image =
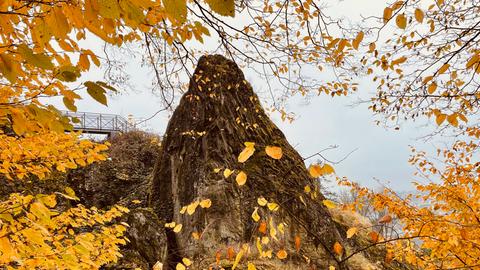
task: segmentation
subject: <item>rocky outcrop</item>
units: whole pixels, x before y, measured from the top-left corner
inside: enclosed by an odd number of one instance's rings
[[[257,240],[268,235],[270,242],[261,244],[263,251],[272,250],[273,254],[285,249],[289,256],[285,259],[263,260],[269,262],[259,269],[320,269],[326,269],[331,265],[339,269],[354,269],[354,265],[342,259],[355,248],[356,242],[345,237],[345,228],[334,221],[330,213],[322,203],[323,195],[319,193],[314,196],[304,193],[305,186],[316,187],[316,180],[310,177],[301,157],[265,113],[257,97],[241,71],[235,63],[219,55],[202,56],[191,79],[189,88],[182,98],[169,123],[154,175],[150,197],[150,203],[158,217],[166,222],[174,221],[183,225],[182,232],[176,233],[167,228],[168,258],[166,264],[173,268],[184,257],[193,258],[197,263],[192,269],[206,269],[215,267],[232,253],[237,254],[242,247],[248,247],[248,261],[260,257]],[[192,215],[181,213],[182,207],[206,198],[212,200],[212,206],[207,209],[198,208]],[[254,142],[256,151],[245,163],[238,162],[237,157],[244,147],[244,142]],[[278,160],[268,157],[264,150],[266,146],[279,146],[283,151],[283,157]],[[278,211],[272,211],[258,205],[257,199],[261,197],[280,206]],[[245,186],[238,186],[234,179],[238,171],[244,171],[248,177]],[[335,253],[332,246],[337,242],[343,247],[343,252]],[[252,213],[256,208],[261,218],[257,223],[252,218]],[[222,173],[225,169],[236,170],[228,179]],[[372,268],[376,267],[370,260],[364,259]],[[301,247],[294,243],[301,238]]]

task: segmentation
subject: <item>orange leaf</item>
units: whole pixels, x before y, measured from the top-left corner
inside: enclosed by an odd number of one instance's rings
[[[264,234],[268,233],[267,232],[267,223],[264,221],[263,220],[260,224],[258,229],[259,231],[260,232]]]
[[[436,116],[436,122],[438,126],[439,124],[439,126],[443,123],[446,118],[446,116],[448,115],[444,114],[441,113]]]
[[[372,242],[377,243],[379,240],[380,236],[377,232],[373,231],[369,233],[369,236]]]
[[[383,18],[383,22],[386,23],[391,19],[392,15],[392,9],[388,7],[384,9]]]
[[[396,17],[396,24],[399,28],[404,29],[405,29],[407,24],[407,20],[404,14],[401,14]]]
[[[286,259],[288,255],[286,251],[283,249],[280,250],[276,253],[278,254],[276,254],[279,259]]]
[[[384,216],[381,218],[380,218],[378,222],[381,223],[390,223],[392,221],[392,217],[390,215],[386,215]]]
[[[269,156],[274,159],[281,159],[282,155],[283,155],[282,150],[280,147],[274,146],[266,146],[265,150],[268,156]]]
[[[343,247],[342,246],[339,242],[335,242],[335,243],[333,247],[334,252],[338,255],[341,255],[343,251]]]
[[[233,260],[235,256],[235,252],[233,246],[232,248],[231,246],[227,248],[227,259],[229,260]]]
[[[362,31],[358,33],[356,37],[352,43],[353,48],[357,50],[358,50],[360,44],[364,37],[364,32]]]
[[[458,123],[457,116],[454,112],[454,114],[448,115],[447,118],[448,124],[449,122],[452,126],[457,127],[458,127]]]
[[[421,9],[417,8],[415,11],[415,19],[420,23],[422,23],[424,18],[424,13]]]
[[[295,238],[295,247],[297,252],[301,251],[300,250],[301,244],[301,240],[300,236],[296,235]]]

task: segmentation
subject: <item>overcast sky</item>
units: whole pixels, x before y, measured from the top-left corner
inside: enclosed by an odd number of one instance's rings
[[[378,186],[377,179],[398,191],[412,190],[412,175],[413,169],[408,163],[408,158],[410,154],[410,144],[425,150],[431,150],[433,142],[426,143],[417,139],[429,132],[419,123],[411,123],[402,125],[400,130],[386,129],[374,124],[374,117],[365,104],[350,107],[360,97],[368,97],[374,90],[374,86],[367,80],[363,80],[360,85],[359,93],[345,98],[337,98],[333,99],[327,96],[314,97],[307,103],[303,98],[291,98],[288,103],[288,109],[296,114],[297,118],[293,123],[283,122],[275,115],[271,116],[275,122],[285,134],[290,143],[299,151],[302,156],[307,156],[335,144],[340,147],[324,153],[325,157],[333,161],[340,160],[353,150],[350,156],[334,167],[338,175],[347,177],[371,187]],[[135,86],[135,90],[110,98],[108,107],[101,106],[85,95],[83,100],[77,103],[78,111],[101,112],[119,114],[125,116],[131,114],[136,118],[142,118],[150,116],[162,106],[159,98],[149,92],[152,75],[145,68],[141,68],[137,61],[131,61],[125,70],[131,77],[131,83]],[[346,0],[341,2],[335,1],[330,2],[331,10],[335,14],[357,19],[362,15],[381,14],[386,1],[374,0]],[[150,120],[147,127],[150,131],[163,134],[171,112],[165,112]],[[256,90],[260,91],[266,89],[266,84],[252,76],[245,69],[246,76]],[[102,74],[98,70],[89,73],[83,80],[102,80]],[[93,46],[101,47],[100,43]]]

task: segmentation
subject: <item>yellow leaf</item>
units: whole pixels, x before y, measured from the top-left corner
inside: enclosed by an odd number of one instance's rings
[[[352,45],[354,49],[358,50],[360,44],[364,37],[364,32],[362,31],[360,32],[359,32],[354,40],[353,39]]]
[[[139,204],[142,202],[139,200],[132,200],[132,203],[135,204]]]
[[[331,174],[335,172],[332,166],[328,164],[324,164],[323,166],[323,170],[325,174]]]
[[[88,81],[83,84],[87,87],[87,93],[94,99],[98,102],[106,106],[107,106],[107,99],[105,93],[106,92],[105,89],[95,82]]]
[[[275,203],[271,202],[273,203],[268,203],[267,206],[270,211],[277,211],[279,209],[279,205]]]
[[[35,54],[32,49],[30,49],[27,45],[23,44],[17,47],[19,52],[25,60],[30,64],[40,68],[50,70],[54,68],[54,66],[50,59],[47,55],[41,54]]]
[[[184,265],[188,267],[189,266],[192,264],[191,260],[187,258],[183,258],[182,261]]]
[[[173,22],[177,22],[181,24],[185,22],[187,17],[187,5],[186,0],[163,0],[163,4],[166,12],[169,16],[170,20]]]
[[[319,177],[323,175],[323,171],[321,166],[316,164],[309,166],[309,172],[312,177],[315,177],[313,178]]]
[[[180,211],[181,214],[185,214],[186,210],[187,210],[187,206],[183,206]]]
[[[186,267],[181,263],[177,263],[176,268],[176,270],[186,270]]]
[[[258,209],[256,206],[255,209],[252,214],[251,216],[254,221],[257,222],[260,220],[260,217],[258,213]]]
[[[332,209],[330,208],[335,208],[336,206],[335,202],[334,202],[330,200],[323,200],[322,202],[326,207]]]
[[[407,20],[404,14],[399,14],[398,16],[397,14],[396,21],[396,25],[401,29],[405,29],[407,24]]]
[[[235,13],[235,4],[234,0],[204,0],[210,7],[214,12],[219,14],[223,16],[227,16],[234,17]]]
[[[195,211],[197,207],[199,204],[199,202],[197,201],[194,202],[188,205],[186,211],[187,209],[187,214],[190,215],[192,215]]]
[[[346,233],[347,234],[347,238],[351,238],[357,233],[358,229],[359,228],[353,227],[352,227],[348,229]]]
[[[281,159],[282,155],[283,155],[282,150],[280,147],[274,146],[267,146],[265,149],[267,155],[274,159]]]
[[[329,268],[329,270],[335,270],[336,268],[334,266],[330,265]]]
[[[288,254],[287,253],[284,249],[282,249],[278,251],[276,255],[279,259],[283,259],[282,260],[287,258]]]
[[[221,169],[219,168],[215,168],[214,171],[215,173],[219,173]]]
[[[16,81],[17,77],[17,72],[18,72],[16,64],[10,56],[6,54],[1,54],[0,52],[0,71],[9,82],[13,84]]]
[[[304,188],[305,193],[310,193],[311,191],[311,187],[308,185],[307,184]]]
[[[245,146],[246,146],[243,150],[239,155],[238,158],[238,162],[243,163],[249,159],[253,154],[255,150],[254,145],[254,143],[249,142],[245,142]]]
[[[106,18],[113,19],[121,18],[120,17],[120,8],[117,0],[98,0],[99,12],[100,15]]]
[[[169,223],[165,223],[164,227],[165,226],[167,228],[174,228],[176,224],[175,222],[171,222]]]
[[[210,199],[205,199],[200,202],[200,206],[203,208],[207,208],[211,207],[212,203]]]
[[[420,23],[422,23],[424,18],[424,13],[421,9],[417,8],[415,11],[415,19]]]
[[[194,239],[199,240],[200,238],[200,233],[196,232],[192,232],[192,236]]]
[[[231,269],[234,270],[238,265],[245,251],[243,248],[237,253],[239,254],[237,254]]]
[[[250,262],[248,262],[247,270],[256,270],[256,268],[254,264]]]
[[[335,242],[335,243],[333,247],[334,252],[338,255],[341,255],[343,251],[343,247],[342,246],[339,242]]]
[[[241,171],[237,174],[236,179],[236,181],[239,186],[241,186],[245,184],[247,180],[247,176],[245,172]]]
[[[257,202],[260,206],[264,206],[267,205],[268,201],[263,197],[259,197],[257,200]]]
[[[182,224],[177,224],[173,229],[174,232],[177,233],[181,231],[183,226]]]
[[[233,173],[233,171],[227,168],[226,168],[223,173],[224,177],[227,178]]]

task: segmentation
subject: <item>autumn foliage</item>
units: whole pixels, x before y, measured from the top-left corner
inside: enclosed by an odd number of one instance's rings
[[[170,82],[179,66],[187,70],[197,51],[189,46],[189,42],[203,43],[207,37],[218,39],[225,53],[261,71],[262,78],[275,78],[279,89],[268,89],[283,96],[314,94],[336,96],[348,95],[358,90],[357,76],[369,77],[377,89],[368,107],[379,116],[378,122],[400,128],[402,122],[417,118],[426,121],[438,133],[456,136],[455,143],[438,151],[436,158],[415,149],[409,162],[418,169],[416,186],[418,193],[400,196],[390,189],[377,193],[344,179],[339,182],[353,189],[361,197],[349,208],[357,210],[366,199],[378,210],[388,213],[377,221],[382,227],[397,219],[400,227],[395,237],[386,237],[372,227],[351,227],[346,229],[346,239],[355,239],[365,232],[371,240],[358,251],[348,251],[338,241],[329,249],[338,259],[338,266],[357,252],[381,246],[386,250],[385,262],[398,261],[425,269],[474,269],[480,266],[480,163],[478,159],[480,128],[478,123],[480,58],[479,6],[474,0],[398,1],[387,4],[382,13],[354,27],[343,25],[327,14],[318,0],[263,1],[173,0],[39,0],[7,0],[0,3],[0,176],[12,181],[27,181],[32,178],[44,180],[54,171],[62,172],[105,160],[108,145],[81,139],[79,134],[72,131],[72,121],[44,100],[59,96],[68,110],[77,111],[76,103],[85,93],[106,106],[108,93],[119,91],[108,82],[83,80],[82,74],[101,66],[103,60],[89,44],[93,37],[113,46],[121,47],[127,44],[143,44],[161,89],[165,93],[161,78]],[[14,193],[0,202],[0,264],[13,268],[96,268],[119,259],[119,246],[125,244],[126,224],[117,224],[116,219],[129,210],[119,206],[104,210],[76,205],[75,191],[69,189],[49,195],[41,194]],[[257,208],[251,209],[251,218],[264,237],[257,239],[256,246],[261,258],[285,260],[291,256],[285,249],[267,250],[261,248],[284,229],[262,220],[261,213],[275,212],[282,206],[259,196]],[[242,165],[260,151],[273,160],[285,158],[282,149],[273,143],[261,147],[252,142],[245,142],[236,160]],[[231,177],[239,187],[249,184],[247,171],[221,167],[216,171],[226,179]],[[256,265],[241,260],[250,248],[242,245],[238,250],[228,253],[234,269],[241,264],[252,270]],[[337,173],[330,163],[323,162],[308,167],[313,179]],[[208,198],[201,198],[182,207],[183,214],[191,215],[198,209],[208,210],[213,202]],[[330,71],[334,78],[326,81],[309,80],[302,71],[303,66],[313,67],[316,72]],[[224,17],[232,17],[239,13],[249,14],[248,23],[239,27],[227,23]],[[306,185],[300,198],[318,200],[317,187]],[[280,111],[282,119],[294,119],[275,99],[273,111]],[[165,226],[177,233],[182,231],[182,225],[170,220]],[[324,199],[321,203],[329,209],[342,208],[335,201]],[[176,269],[187,269],[193,262],[184,257]],[[298,253],[303,241],[297,234],[292,240]],[[164,101],[171,107],[171,101],[164,95]],[[197,231],[192,237],[201,239]]]

